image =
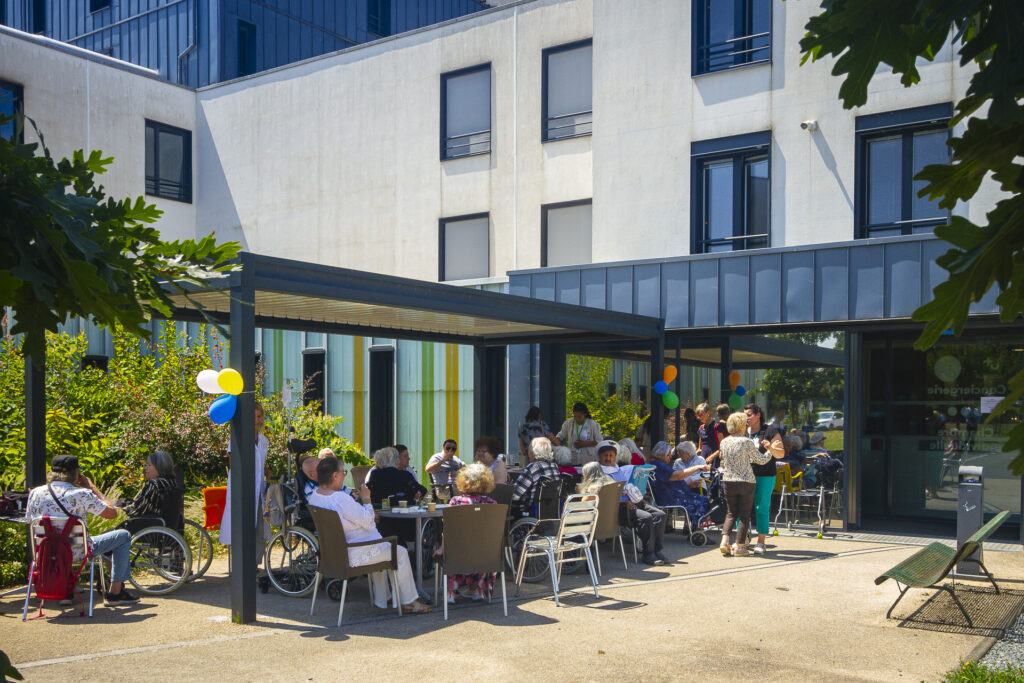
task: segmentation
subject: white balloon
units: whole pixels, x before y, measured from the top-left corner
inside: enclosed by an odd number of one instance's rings
[[[218,372],[211,369],[207,369],[199,372],[196,378],[196,382],[200,389],[206,393],[213,394],[219,394],[223,392],[218,382]]]

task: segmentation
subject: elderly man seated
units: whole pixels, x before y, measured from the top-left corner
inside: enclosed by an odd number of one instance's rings
[[[673,464],[674,471],[683,471],[685,475],[683,481],[692,489],[699,489],[702,483],[701,472],[704,472],[705,459],[697,454],[696,445],[691,441],[682,441],[676,447],[676,452],[678,457]]]
[[[513,506],[524,508],[537,502],[539,497],[541,484],[544,479],[559,480],[559,471],[554,462],[553,446],[547,437],[535,437],[529,444],[528,455],[530,462],[516,480],[512,500]]]
[[[642,500],[634,504],[624,495],[620,507],[620,525],[628,525],[635,529],[643,547],[643,563],[650,565],[663,565],[670,562],[662,552],[667,514]],[[628,482],[632,473],[634,465],[619,467],[616,463],[619,451],[617,442],[609,440],[600,442],[598,446],[598,456],[604,473],[615,481]]]
[[[709,511],[709,500],[704,496],[691,491],[685,480],[687,476],[686,470],[673,470],[670,464],[672,449],[670,444],[660,440],[652,449],[648,462],[655,466],[654,477],[649,483],[657,504],[663,507],[684,508],[693,524]]]

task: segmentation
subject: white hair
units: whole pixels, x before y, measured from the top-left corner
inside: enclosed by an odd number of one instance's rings
[[[689,454],[690,458],[694,457],[697,453],[696,445],[691,441],[681,441],[676,447],[676,450],[680,453],[684,453]]]
[[[617,446],[617,451],[616,464],[620,466],[629,465],[632,460],[632,451],[626,446],[620,442]]]
[[[391,446],[379,449],[373,453],[373,459],[377,468],[382,469],[395,466],[398,459],[398,451]]]
[[[552,445],[550,441],[547,437],[537,437],[530,441],[530,452],[534,455],[535,459],[542,461],[553,462],[554,458]]]
[[[623,438],[618,443],[628,449],[630,453],[640,453],[640,449],[632,438]]]
[[[572,452],[567,446],[556,446],[552,448],[555,460],[560,466],[568,466],[572,464]]]
[[[652,448],[652,457],[659,458],[665,457],[670,455],[673,447],[665,441],[658,441]]]

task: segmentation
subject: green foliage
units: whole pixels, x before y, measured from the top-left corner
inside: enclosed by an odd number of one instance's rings
[[[607,392],[609,375],[611,371],[613,360],[589,356],[567,355],[566,360],[566,420],[571,414],[572,405],[580,400],[587,405],[593,418],[600,426],[603,434],[616,440],[628,437],[632,438],[643,420],[641,404],[633,402],[620,393],[609,396]],[[630,373],[628,367],[623,382],[624,387],[630,384]],[[552,425],[553,429],[557,430],[559,425]]]
[[[199,390],[194,379],[201,369],[221,366],[224,347],[216,329],[201,325],[193,339],[178,331],[173,323],[162,323],[154,342],[144,342],[121,328],[113,328],[114,356],[110,359],[108,372],[79,368],[87,347],[85,335],[47,334],[47,457],[66,452],[77,455],[84,470],[102,490],[118,486],[130,497],[141,487],[144,458],[155,449],[166,450],[185,470],[188,481],[216,484],[227,479],[229,426],[213,424],[206,412],[213,398]],[[8,337],[0,339],[0,485],[7,489],[24,487],[24,362],[18,340]],[[265,409],[272,467],[281,473],[285,471],[287,426],[289,418],[299,438],[315,437],[320,446],[329,446],[353,465],[367,462],[361,451],[334,431],[342,418],[320,414],[314,405],[291,410],[287,418],[279,394],[266,401]]]
[[[914,311],[913,319],[927,323],[915,346],[920,349],[930,348],[945,330],[952,328],[958,336],[965,327],[971,303],[979,301],[996,284],[1000,291],[996,300],[1002,322],[1012,322],[1024,315],[1024,166],[1021,152],[1024,148],[1024,56],[1020,36],[1024,34],[1024,4],[1017,0],[925,0],[893,3],[886,0],[823,0],[823,13],[810,19],[801,46],[805,61],[836,57],[832,73],[844,78],[838,95],[847,109],[866,103],[868,86],[880,64],[888,64],[906,87],[919,82],[918,57],[931,61],[945,42],[951,40],[962,67],[975,67],[965,97],[956,103],[952,124],[967,122],[963,133],[948,140],[953,153],[949,164],[927,166],[914,178],[927,182],[918,195],[940,200],[939,206],[948,209],[974,196],[984,178],[991,177],[1003,194],[987,217],[987,224],[978,226],[960,215],[935,230],[935,235],[953,247],[935,261],[950,274],[933,292],[933,300]],[[1018,452],[1009,469],[1016,475],[1024,474],[1024,422],[1010,431],[1003,452]],[[1024,370],[1019,370],[1009,383],[1011,390],[993,414],[999,414],[1024,397]]]
[[[769,414],[777,407],[785,408],[792,420],[796,419],[798,405],[811,400],[816,405],[815,409],[828,407],[841,408],[843,403],[844,385],[843,368],[833,367],[822,367],[818,368],[773,368],[766,370],[753,391],[767,398]],[[817,345],[834,336],[830,333],[787,333],[770,336],[776,338],[811,345]],[[842,339],[840,335],[836,348],[842,349]]]
[[[70,157],[55,162],[37,130],[40,143],[24,143],[0,137],[0,244],[0,307],[11,307],[15,313],[14,333],[27,333],[26,353],[33,355],[43,349],[43,330],[56,332],[60,323],[72,316],[89,317],[102,326],[119,325],[137,336],[148,337],[147,323],[155,314],[170,316],[172,306],[163,284],[169,282],[182,293],[187,285],[203,287],[236,267],[228,263],[241,249],[237,242],[218,245],[212,235],[197,241],[162,242],[154,224],[163,212],[141,198],[116,200],[108,197],[95,180],[114,160],[95,149],[87,155],[78,149]]]
[[[26,581],[28,567],[25,563],[26,543],[25,526],[9,523],[0,523],[0,588],[22,584]]]
[[[946,673],[942,681],[950,683],[1013,683],[1024,680],[1024,668],[1011,666],[1004,670],[993,668],[973,661],[965,662],[961,661],[960,667]]]

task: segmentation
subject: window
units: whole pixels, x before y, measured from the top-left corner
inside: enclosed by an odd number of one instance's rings
[[[691,199],[692,253],[705,253],[769,247],[770,147],[770,131],[692,143]]]
[[[693,48],[693,75],[719,71],[745,65],[770,61],[771,55],[771,0],[695,0],[692,4],[694,33]]]
[[[256,73],[256,25],[242,20],[238,20],[237,35],[237,56],[238,76],[240,77]]]
[[[89,0],[89,9],[90,13],[94,13],[102,10],[110,8],[111,4],[111,0]]]
[[[0,80],[0,137],[9,140],[19,142],[23,141],[24,106],[23,95],[23,89],[21,85]]]
[[[490,109],[491,71],[490,63],[441,75],[441,160],[489,153],[491,148],[491,113]]]
[[[46,27],[46,0],[32,0],[31,9],[31,32],[38,34],[45,33]]]
[[[542,206],[541,227],[541,267],[587,264],[592,262],[592,199]]]
[[[6,0],[0,0],[0,25],[9,25],[9,22],[7,18],[7,4]]]
[[[949,223],[949,211],[938,206],[938,202],[917,195],[927,183],[913,179],[926,165],[948,163],[950,156],[948,122],[952,115],[952,104],[941,104],[881,114],[862,116],[856,119],[857,143],[857,236],[862,238],[929,233],[938,225]]]
[[[302,350],[303,374],[303,406],[307,406],[317,401],[316,412],[323,414],[326,396],[326,350],[322,347]]]
[[[441,219],[440,223],[439,268],[439,281],[485,278],[490,276],[489,250],[489,215],[485,213],[472,215]]]
[[[192,201],[191,132],[157,122],[147,120],[145,133],[146,147],[145,172],[146,194],[189,203]]]
[[[367,0],[367,31],[378,36],[385,36],[390,35],[391,31],[390,0]]]
[[[542,129],[542,142],[592,134],[592,40],[586,40],[543,50]]]

